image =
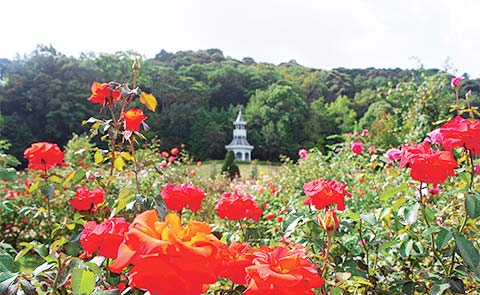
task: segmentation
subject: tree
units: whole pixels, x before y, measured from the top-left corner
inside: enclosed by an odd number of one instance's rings
[[[295,92],[291,86],[275,83],[266,90],[257,90],[247,106],[245,113],[245,117],[248,123],[248,127],[250,134],[249,139],[255,147],[254,152],[259,159],[277,160],[280,154],[295,155],[297,151],[302,145],[305,140],[304,126],[307,110],[307,106],[303,99]]]
[[[225,174],[232,179],[236,177],[240,177],[240,171],[238,165],[235,164],[235,159],[234,152],[232,151],[228,151],[225,156],[222,167],[222,174]]]
[[[355,127],[357,114],[354,110],[350,108],[351,100],[346,96],[340,96],[334,101],[326,105],[326,110],[328,115],[332,118],[334,118],[334,121],[338,127],[338,130],[343,133],[354,131]]]

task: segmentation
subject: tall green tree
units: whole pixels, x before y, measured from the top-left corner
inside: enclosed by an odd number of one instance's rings
[[[307,105],[299,94],[295,92],[291,86],[275,83],[266,90],[262,91],[258,90],[248,104],[245,112],[245,116],[248,123],[247,127],[249,131],[248,139],[255,147],[253,152],[254,156],[263,159],[272,159],[277,160],[280,154],[285,154],[291,156],[295,155],[298,149],[303,145],[306,136],[304,131],[305,115],[307,112]]]

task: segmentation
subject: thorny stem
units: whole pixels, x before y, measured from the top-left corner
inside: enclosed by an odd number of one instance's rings
[[[363,248],[365,252],[366,261],[367,273],[369,277],[369,254],[368,247],[366,244],[366,242],[363,237],[362,232],[362,220],[360,220],[358,232],[359,234],[360,240],[362,243],[362,248]]]
[[[465,150],[470,161],[471,169],[471,177],[469,186],[469,190],[471,193],[473,186],[473,182],[475,173],[474,168],[473,157],[471,152],[472,151],[465,148]],[[457,252],[453,251],[452,256],[450,268],[448,273],[450,277],[453,270],[455,264],[456,256],[455,257],[456,253]],[[459,230],[460,234],[462,232],[466,225],[468,218],[467,214],[465,214],[464,218]],[[466,207],[466,199],[465,201],[465,209]]]
[[[112,154],[110,171],[108,180],[107,181],[106,190],[105,195],[108,195],[108,193],[113,174],[116,157],[116,134],[115,137],[110,137],[111,143],[111,150]],[[110,111],[112,117],[113,123],[113,129],[114,127],[116,133],[118,133],[119,129],[118,123],[114,112],[111,104],[109,104],[108,107]]]
[[[136,186],[138,195],[141,195],[141,191],[139,183],[138,174],[138,165],[135,151],[134,144],[135,138],[132,136],[130,139],[130,146],[133,159],[135,166],[134,170]]]
[[[53,283],[52,294],[54,295],[56,294],[58,282],[59,276],[61,272],[62,268],[61,256],[59,253],[57,257],[58,270],[55,276]]]
[[[247,236],[241,220],[238,220],[239,225],[241,229],[243,238],[243,242],[246,242],[247,240]]]
[[[446,271],[446,267],[442,259],[438,255],[435,245],[435,238],[433,233],[430,233],[430,246],[432,253],[433,251],[434,259],[437,260],[441,264],[444,271]],[[426,207],[424,202],[423,201],[422,187],[423,183],[421,182],[419,187],[418,190],[420,198],[420,206],[425,224],[429,227],[430,227],[430,223],[426,214]]]
[[[472,151],[467,149],[465,149],[467,153],[468,157],[470,161],[471,171],[471,176],[469,186],[469,190],[472,191],[473,187],[474,178],[475,174],[475,167],[474,165]]]
[[[47,164],[46,163],[44,160],[42,160],[44,165],[43,175],[42,176],[44,180],[48,191],[47,192],[47,222],[49,233],[49,239],[51,238],[53,230],[51,216],[51,207],[50,203],[51,199],[50,192],[50,188],[48,180]]]
[[[459,104],[459,93],[458,89],[455,89],[456,99],[456,105],[457,115],[460,115]]]
[[[327,243],[325,251],[325,255],[323,265],[321,270],[319,274],[320,277],[323,277],[324,274],[327,266],[329,254],[331,246],[331,235],[327,233]]]

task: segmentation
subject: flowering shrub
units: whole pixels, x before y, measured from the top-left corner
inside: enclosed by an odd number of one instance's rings
[[[89,100],[110,117],[106,119],[88,118],[83,124],[90,124],[92,136],[99,135],[104,144],[102,148],[82,138],[82,144],[68,144],[68,161],[56,143],[36,142],[24,152],[30,169],[0,183],[0,229],[3,235],[0,245],[0,293],[53,294],[175,294],[186,295],[209,294],[449,294],[478,294],[480,262],[478,220],[480,216],[480,196],[478,189],[479,120],[474,118],[477,109],[459,103],[460,77],[450,81],[457,100],[451,110],[457,114],[421,140],[387,148],[374,144],[378,135],[375,130],[335,136],[338,141],[324,154],[315,148],[299,151],[299,162],[284,158],[284,165],[273,175],[258,174],[257,178],[199,177],[196,172],[198,167],[183,146],[167,149],[154,141],[148,145],[142,132],[148,131],[146,110],[156,111],[156,97],[136,87],[140,66],[137,60],[133,66],[133,90],[127,84],[93,82]],[[34,267],[22,265],[27,259],[36,259]]]

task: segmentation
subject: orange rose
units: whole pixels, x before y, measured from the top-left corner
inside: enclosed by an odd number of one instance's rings
[[[125,130],[132,131],[139,131],[140,127],[140,124],[148,118],[146,117],[141,109],[134,108],[132,109],[131,109],[126,112],[122,113],[122,116],[125,120]]]
[[[314,264],[307,260],[304,248],[299,246],[290,250],[284,247],[278,247],[261,247],[259,251],[254,253],[253,265],[246,268],[248,287],[244,292],[245,295],[314,295],[312,288],[321,287],[324,283],[322,279],[318,274]]]
[[[150,210],[138,215],[130,226],[119,249],[117,258],[110,268],[113,272],[120,272],[129,265],[133,265],[129,272],[129,285],[148,291],[153,295],[200,295],[205,288],[204,284],[210,284],[216,282],[220,266],[220,262],[218,253],[221,243],[211,232],[211,227],[205,223],[191,220],[186,226],[182,226],[179,216],[175,214],[168,214],[163,222],[159,220],[155,210]]]
[[[87,99],[93,103],[102,104],[102,105],[111,104],[119,100],[121,96],[121,95],[120,91],[111,89],[109,83],[105,83],[93,82],[91,87],[92,95]]]

